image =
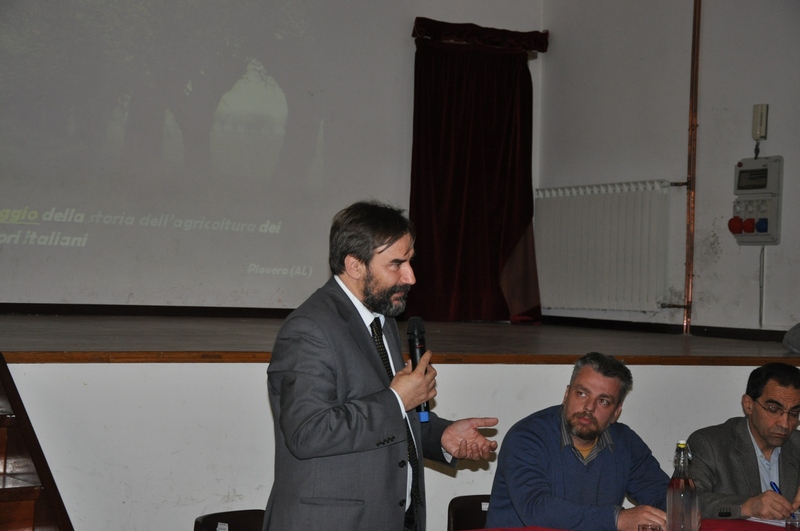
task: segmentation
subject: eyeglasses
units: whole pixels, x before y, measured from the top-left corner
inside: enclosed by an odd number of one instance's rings
[[[772,404],[765,406],[755,399],[753,399],[759,406],[767,412],[769,416],[776,419],[782,417],[785,413],[788,417],[788,420],[794,421],[796,422],[800,420],[800,407],[789,410],[784,409],[776,405]]]

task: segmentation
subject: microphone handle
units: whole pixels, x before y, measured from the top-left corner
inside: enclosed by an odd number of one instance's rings
[[[414,336],[416,335],[409,335],[409,347],[410,357],[412,364],[412,368],[415,370],[421,358],[427,350],[426,348],[424,335]],[[416,409],[420,422],[429,422],[429,406],[427,400],[416,407]]]

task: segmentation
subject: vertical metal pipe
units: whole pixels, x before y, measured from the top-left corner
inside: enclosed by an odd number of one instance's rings
[[[695,194],[696,172],[698,86],[699,47],[700,43],[701,0],[694,0],[691,63],[690,96],[689,132],[688,151],[687,196],[686,249],[686,260],[684,300],[683,334],[690,334],[691,328],[693,289],[694,245],[695,219]]]

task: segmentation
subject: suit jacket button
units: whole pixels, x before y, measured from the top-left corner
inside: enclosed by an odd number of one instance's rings
[[[404,468],[406,466],[406,462],[405,460],[401,460],[398,464],[398,465],[400,468]]]
[[[404,507],[406,502],[405,499],[401,499],[403,500],[400,500],[399,505],[400,507]]]

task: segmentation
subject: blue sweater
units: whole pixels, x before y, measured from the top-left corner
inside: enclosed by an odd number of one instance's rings
[[[649,505],[665,510],[669,478],[662,470],[646,444],[626,424],[614,423],[607,429],[614,446],[605,447],[589,464],[582,464],[570,446],[561,445],[561,406],[553,406],[524,418],[513,426],[503,440],[493,485],[487,519],[487,528],[506,528],[536,526],[578,531],[616,531],[616,509],[621,506],[626,494],[637,504]]]

